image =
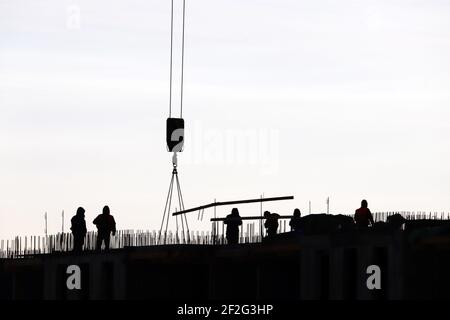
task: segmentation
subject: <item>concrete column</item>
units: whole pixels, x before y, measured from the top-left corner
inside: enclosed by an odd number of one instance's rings
[[[94,260],[96,261],[92,260],[89,264],[89,299],[92,300],[97,300],[102,299],[101,281],[102,277],[101,271],[102,261],[103,260],[97,259]]]
[[[208,272],[208,300],[210,300],[215,298],[215,288],[214,269],[214,265],[213,263],[209,263]]]
[[[113,299],[116,300],[124,300],[127,298],[126,293],[127,272],[125,263],[120,260],[113,263]]]
[[[57,289],[57,267],[56,263],[52,262],[49,260],[45,261],[44,260],[45,265],[44,272],[44,292],[43,299],[46,300],[56,300],[57,298],[56,287]]]
[[[406,298],[404,295],[404,270],[405,272],[404,263],[405,255],[403,242],[403,238],[401,233],[393,238],[392,244],[388,248],[388,284],[387,282],[388,290],[388,300],[398,300]]]
[[[362,246],[357,249],[358,256],[357,257],[357,291],[356,300],[372,300],[372,293],[367,287],[367,281],[368,277],[367,272],[367,267],[373,264],[373,247],[369,246]]]
[[[344,255],[344,248],[332,248],[330,251],[330,300],[343,300],[344,298]]]
[[[17,272],[13,272],[11,273],[12,285],[12,290],[11,294],[12,300],[16,300],[18,299],[17,294]]]
[[[256,275],[256,298],[257,300],[261,299],[261,279],[262,281],[261,274],[261,267],[260,263],[257,263],[256,268],[255,277]]]
[[[302,300],[302,288],[303,284],[302,279],[302,253],[300,252],[298,256],[299,264],[298,263],[299,267],[298,274],[299,274],[298,281],[298,295],[295,299]]]
[[[300,277],[301,279],[301,283],[300,294],[301,300],[313,300],[319,298],[318,273],[318,266],[317,259],[316,250],[308,248],[302,249],[301,258],[301,273]]]

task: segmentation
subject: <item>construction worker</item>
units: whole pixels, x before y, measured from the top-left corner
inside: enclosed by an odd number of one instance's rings
[[[300,231],[301,217],[301,212],[297,207],[294,211],[293,216],[290,221],[289,224],[291,228],[292,231],[296,232]]]
[[[278,221],[279,215],[275,213],[270,213],[269,211],[265,211],[264,213],[264,217],[266,218],[265,224],[264,225],[266,229],[267,235],[269,237],[276,235],[279,225]]]
[[[357,227],[359,229],[364,229],[368,227],[369,225],[373,226],[374,222],[372,214],[369,208],[368,207],[368,203],[366,200],[362,200],[361,205],[361,207],[355,211],[355,215],[354,219]]]
[[[81,207],[80,206],[77,210],[76,215],[72,217],[71,222],[71,229],[73,236],[74,241],[73,250],[75,252],[81,252],[83,247],[85,238],[87,231],[85,219],[85,209]]]
[[[97,235],[96,250],[100,252],[103,241],[105,244],[105,250],[109,250],[111,231],[114,236],[116,232],[116,224],[114,218],[110,213],[110,209],[107,205],[103,209],[103,213],[99,215],[95,218],[93,222],[97,227],[98,230]]]
[[[226,235],[226,237],[228,244],[238,244],[239,240],[239,228],[242,224],[242,220],[239,214],[239,212],[237,208],[233,208],[231,214],[229,214],[224,222],[227,226]]]

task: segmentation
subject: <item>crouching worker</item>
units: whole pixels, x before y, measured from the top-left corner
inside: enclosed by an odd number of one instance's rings
[[[264,225],[266,229],[267,235],[269,237],[275,236],[277,233],[277,229],[278,231],[279,224],[278,220],[280,216],[276,213],[270,213],[269,211],[265,211],[264,213],[264,217],[266,220]]]

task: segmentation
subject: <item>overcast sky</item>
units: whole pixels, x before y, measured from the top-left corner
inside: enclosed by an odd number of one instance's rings
[[[362,198],[367,198],[372,211],[416,210],[450,212],[450,2],[443,0],[312,1],[288,0],[187,0],[184,112],[186,127],[185,152],[179,156],[179,175],[187,208],[211,202],[264,196],[295,195],[295,200],[263,207],[284,214],[290,214],[296,206],[307,214],[309,200],[315,213],[326,211],[326,197],[331,197],[331,213],[354,213]],[[84,206],[89,229],[93,229],[91,222],[105,204],[109,205],[120,229],[159,229],[171,173],[171,155],[165,150],[165,121],[168,116],[169,84],[170,0],[72,0],[0,0],[0,239],[17,235],[43,235],[44,213],[49,212],[49,233],[61,231],[61,210],[66,212],[66,225],[78,206]],[[209,230],[212,211],[207,211],[203,222],[197,222],[197,212],[190,216],[191,228]],[[179,6],[176,6],[175,56],[179,58]],[[241,216],[259,213],[259,205],[240,206]],[[174,116],[178,116],[179,86],[174,85]],[[174,77],[179,80],[179,61],[176,57]],[[226,215],[231,207],[218,210],[218,215]]]

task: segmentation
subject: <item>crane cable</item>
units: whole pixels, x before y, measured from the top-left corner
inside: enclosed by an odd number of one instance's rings
[[[173,80],[173,46],[174,24],[174,0],[171,0],[171,32],[170,55],[170,87],[169,110],[169,118],[171,118],[172,106],[172,102]],[[184,89],[183,91],[184,83],[184,55],[185,49],[184,51],[185,45],[185,16],[186,11],[185,0],[183,0],[183,5],[182,36],[182,47],[181,60],[182,58],[181,65],[181,81],[180,104],[180,118],[182,118],[183,108],[183,97]]]
[[[172,82],[173,56],[173,0],[171,2],[171,33],[170,52],[170,88],[169,107],[169,118],[171,118],[171,114],[172,98]]]
[[[182,118],[183,106],[183,98],[184,78],[184,57],[185,37],[185,0],[183,0],[183,17],[182,36],[182,56],[181,75],[181,90],[180,109],[180,118]]]

